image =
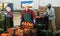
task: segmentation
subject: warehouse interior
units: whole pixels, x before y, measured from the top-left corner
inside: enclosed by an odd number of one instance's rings
[[[8,36],[60,36],[60,0],[0,0],[0,36],[4,36],[2,34],[6,33],[5,34],[8,34]],[[21,27],[21,24],[23,24],[24,22],[21,22],[21,17],[22,17],[22,10],[24,10],[25,3],[29,3],[29,7],[30,9],[33,10],[35,16],[36,23],[34,25],[32,25],[32,27],[31,27],[32,29],[26,29],[27,27],[25,29],[23,29],[22,30],[21,29],[17,32],[18,35],[15,34],[15,29],[18,29],[18,28],[23,28],[23,27]],[[50,21],[46,19],[43,19],[43,21],[41,20],[40,15],[42,12],[43,14],[46,13],[47,10],[47,6],[48,4],[51,4],[51,6],[54,8],[55,11],[55,24],[50,25],[51,23],[49,24],[48,22]],[[13,27],[10,28],[9,26],[10,26],[10,23],[9,23],[9,18],[6,17],[5,13],[8,11],[6,9],[7,7],[10,7],[12,12],[13,12]],[[43,22],[43,21],[45,22],[45,21],[49,21],[45,24],[44,25],[48,24],[48,26],[49,26],[47,30],[45,29],[46,26],[44,26],[42,25],[42,27],[38,25],[43,24],[41,22]],[[10,31],[10,33],[7,32],[7,31]],[[30,24],[27,22],[28,24]],[[44,17],[44,16],[41,16]],[[8,21],[6,22],[6,21]],[[12,33],[10,34],[10,33]],[[32,23],[31,23],[32,24]],[[29,26],[28,26],[29,27]],[[34,26],[34,27],[33,26]],[[32,27],[33,27],[33,28]],[[10,29],[11,29],[11,30]],[[13,35],[12,35],[13,34]],[[5,35],[4,35],[5,36]]]

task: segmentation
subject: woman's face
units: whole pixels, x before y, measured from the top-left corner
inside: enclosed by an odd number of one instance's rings
[[[8,12],[12,11],[11,10],[11,8],[7,7],[6,10]]]
[[[8,9],[7,12],[10,12],[12,10]]]
[[[29,9],[29,7],[27,6],[25,6],[25,9]]]

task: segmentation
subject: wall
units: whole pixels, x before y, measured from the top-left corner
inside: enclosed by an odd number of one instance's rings
[[[58,31],[60,28],[60,7],[55,7],[56,17],[56,27]]]
[[[33,9],[38,9],[39,4],[41,6],[45,6],[49,3],[53,4],[52,5],[52,6],[56,6],[60,7],[60,3],[59,5],[60,1],[60,0],[33,0]],[[0,2],[9,2],[14,4],[14,9],[20,9],[21,7],[21,3],[19,2],[24,1],[32,1],[30,0],[0,0]]]
[[[60,0],[52,0],[52,4],[53,6],[57,6],[60,7]]]

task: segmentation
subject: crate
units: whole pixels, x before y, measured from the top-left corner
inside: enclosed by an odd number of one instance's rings
[[[37,36],[37,29],[32,29],[30,34],[32,35],[30,36]]]
[[[24,30],[24,36],[37,36],[37,30],[35,29],[32,29],[28,30]]]
[[[30,30],[24,30],[23,33],[24,36],[30,36]]]

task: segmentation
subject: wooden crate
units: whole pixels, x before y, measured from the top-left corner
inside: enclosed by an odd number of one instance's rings
[[[37,36],[37,30],[35,29],[31,29],[26,31],[25,29],[24,32],[24,36]]]

